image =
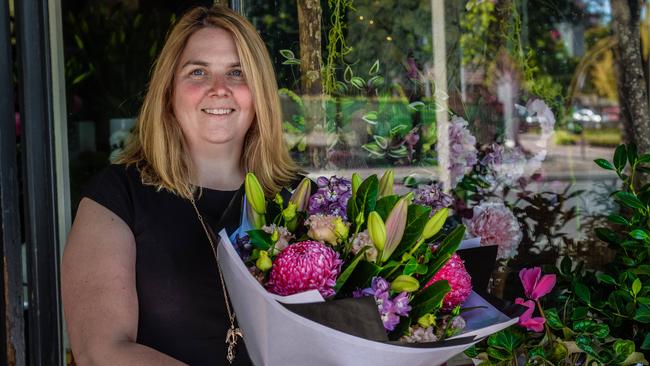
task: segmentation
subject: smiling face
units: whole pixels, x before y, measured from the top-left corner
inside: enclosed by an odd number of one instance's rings
[[[246,134],[255,116],[253,98],[241,67],[236,45],[231,34],[222,28],[202,28],[194,33],[189,39],[182,53],[174,76],[173,111],[191,151],[211,151],[210,147],[217,146],[224,147],[233,152],[241,151]]]

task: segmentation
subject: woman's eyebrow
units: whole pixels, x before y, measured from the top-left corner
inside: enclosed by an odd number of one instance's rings
[[[207,67],[211,64],[208,62],[197,60],[188,60],[188,61],[184,63],[180,68],[184,68],[191,65],[196,66],[200,66]],[[239,61],[235,61],[226,65],[227,68],[240,67],[241,67],[241,63]]]

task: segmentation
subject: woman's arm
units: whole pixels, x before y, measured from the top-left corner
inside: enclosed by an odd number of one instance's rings
[[[135,261],[136,257],[135,240],[131,230],[123,220],[106,208],[85,197],[81,202],[64,251],[62,266],[62,296],[67,329],[76,362],[81,366],[90,365],[182,365],[184,364],[153,349],[136,343],[138,319],[138,302],[135,280]]]

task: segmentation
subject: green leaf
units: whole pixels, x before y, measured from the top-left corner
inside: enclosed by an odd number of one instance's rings
[[[300,60],[296,59],[288,59],[284,61],[281,63],[284,65],[299,65],[301,64]]]
[[[350,82],[353,76],[353,72],[350,66],[349,65],[345,68],[344,75],[344,81],[346,82]]]
[[[358,188],[356,194],[352,197],[355,199],[350,199],[348,203],[348,221],[354,223],[358,214],[362,213],[365,219],[370,212],[374,211],[376,203],[376,199],[378,194],[379,181],[376,175],[373,174],[364,180]]]
[[[423,107],[426,105],[422,102],[420,101],[416,101],[411,103],[406,106],[410,109],[417,111],[423,109]]]
[[[573,330],[580,333],[591,334],[596,337],[601,339],[607,337],[609,334],[609,328],[606,324],[598,323],[592,320],[582,320],[576,321],[573,325]]]
[[[376,111],[370,111],[368,112],[362,116],[362,119],[366,122],[372,125],[377,125],[378,115]]]
[[[650,163],[650,153],[641,155],[638,159],[637,158],[638,163]]]
[[[407,214],[407,221],[402,239],[391,256],[393,258],[400,258],[403,253],[410,251],[420,237],[425,226],[429,218],[429,214],[432,208],[414,204],[408,205]]]
[[[421,316],[432,312],[438,309],[442,306],[442,302],[447,293],[451,290],[448,281],[445,280],[437,281],[416,293],[413,299],[409,304],[412,308],[410,318],[417,319]]]
[[[634,317],[634,320],[645,324],[650,323],[650,305],[640,304],[636,311],[636,313]]]
[[[595,232],[597,237],[602,240],[608,243],[614,244],[618,244],[620,240],[619,239],[618,235],[613,231],[611,229],[599,227],[600,228],[596,228]]]
[[[620,191],[622,192],[618,192],[613,196],[616,200],[625,205],[632,208],[644,210],[646,208],[644,204],[638,199],[636,195],[626,192]]]
[[[507,351],[512,354],[518,347],[522,345],[523,341],[525,340],[523,336],[507,328],[488,337],[488,345],[492,347],[499,348]]]
[[[574,290],[576,295],[583,301],[588,304],[590,304],[590,291],[588,287],[581,283],[577,282],[574,285]]]
[[[631,166],[635,164],[638,158],[637,146],[633,143],[629,143],[627,146],[627,159],[629,163]]]
[[[635,352],[635,343],[630,340],[619,339],[614,342],[613,349],[618,358],[624,360],[630,355]]]
[[[404,268],[403,273],[405,275],[411,275],[417,271],[418,265],[417,261],[415,258],[411,258],[407,263]]]
[[[473,345],[463,352],[465,353],[465,355],[471,358],[477,358],[479,354],[478,349],[477,351],[476,345]]]
[[[562,342],[558,341],[554,342],[548,354],[547,358],[552,361],[556,364],[559,364],[566,359],[569,353],[567,346]]]
[[[272,244],[271,235],[267,233],[260,229],[255,230],[250,230],[246,232],[249,236],[251,245],[256,248],[262,250],[268,250]]]
[[[574,308],[572,313],[571,314],[571,320],[576,321],[585,319],[588,313],[588,308],[583,306],[578,306]]]
[[[572,267],[572,261],[570,257],[568,256],[564,256],[562,260],[561,259],[560,269],[563,274],[568,275],[571,273]]]
[[[505,361],[513,359],[513,354],[505,350],[498,348],[489,347],[486,351],[489,357],[493,358],[499,361]]]
[[[650,276],[650,265],[647,264],[644,264],[630,271],[637,275],[646,275]]]
[[[356,88],[358,89],[362,89],[365,85],[365,81],[363,78],[356,76],[355,76],[351,78],[349,82]]]
[[[631,231],[629,235],[634,238],[638,240],[647,241],[649,241],[650,237],[650,236],[647,231],[646,231],[643,229],[636,229],[632,231]]]
[[[564,326],[556,310],[557,309],[547,309],[549,310],[545,310],[546,320],[548,325],[552,328],[557,330],[561,330]]]
[[[379,214],[384,221],[385,222],[388,216],[400,197],[397,195],[391,195],[380,198],[377,202],[375,207],[375,211]]]
[[[617,171],[622,171],[625,166],[627,161],[627,157],[626,146],[622,144],[616,148],[614,155],[613,162],[615,167]]]
[[[638,295],[641,290],[642,286],[641,280],[638,278],[636,278],[633,283],[632,286],[632,291],[634,295],[634,296]]]
[[[614,166],[608,161],[605,159],[597,159],[593,161],[600,167],[607,170],[615,170]]]
[[[611,214],[608,216],[608,220],[613,223],[628,226],[630,225],[630,223],[626,218],[621,215],[617,214]]]
[[[282,49],[279,51],[282,56],[286,59],[295,59],[295,55],[291,50],[287,49]]]
[[[361,260],[356,266],[356,267],[344,284],[342,286],[339,292],[343,294],[348,294],[357,289],[358,288],[365,288],[370,286],[371,281],[372,277],[376,276],[380,272],[381,268],[375,264],[367,261]]]
[[[358,264],[365,254],[365,251],[369,248],[366,246],[361,248],[347,267],[338,277],[335,284],[334,289],[336,293],[340,290],[356,268]]]
[[[369,71],[369,74],[372,75],[376,74],[379,70],[379,60],[376,60],[371,67]]]
[[[617,284],[615,279],[609,275],[604,273],[598,273],[597,272],[596,277],[598,280],[600,282],[608,284],[615,285]]]
[[[429,269],[427,273],[424,277],[427,281],[433,277],[438,270],[443,267],[457,249],[464,236],[465,230],[465,226],[459,225],[443,240],[434,253],[433,261],[428,265]]]
[[[385,80],[383,76],[379,75],[374,75],[376,76],[372,76],[368,81],[369,86],[374,87],[372,88],[377,88],[384,84],[385,82]]]
[[[650,350],[650,333],[646,334],[644,339],[642,343],[640,348],[643,350]]]

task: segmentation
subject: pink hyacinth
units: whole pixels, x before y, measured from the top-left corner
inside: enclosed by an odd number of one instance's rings
[[[314,289],[318,290],[325,299],[335,294],[334,288],[342,263],[337,252],[322,243],[315,241],[304,241],[290,245],[277,255],[272,266],[267,288],[270,292],[285,296]]]
[[[433,283],[440,280],[448,280],[451,291],[447,294],[443,300],[443,310],[451,310],[465,301],[470,294],[472,289],[471,278],[464,265],[463,260],[455,252],[450,259],[429,281],[425,286],[425,288],[429,286]]]
[[[501,202],[485,202],[473,208],[473,217],[469,220],[463,220],[469,234],[474,237],[481,237],[481,246],[498,245],[497,259],[508,259],[514,257],[517,251],[518,246],[523,237],[519,223],[513,213]]]

